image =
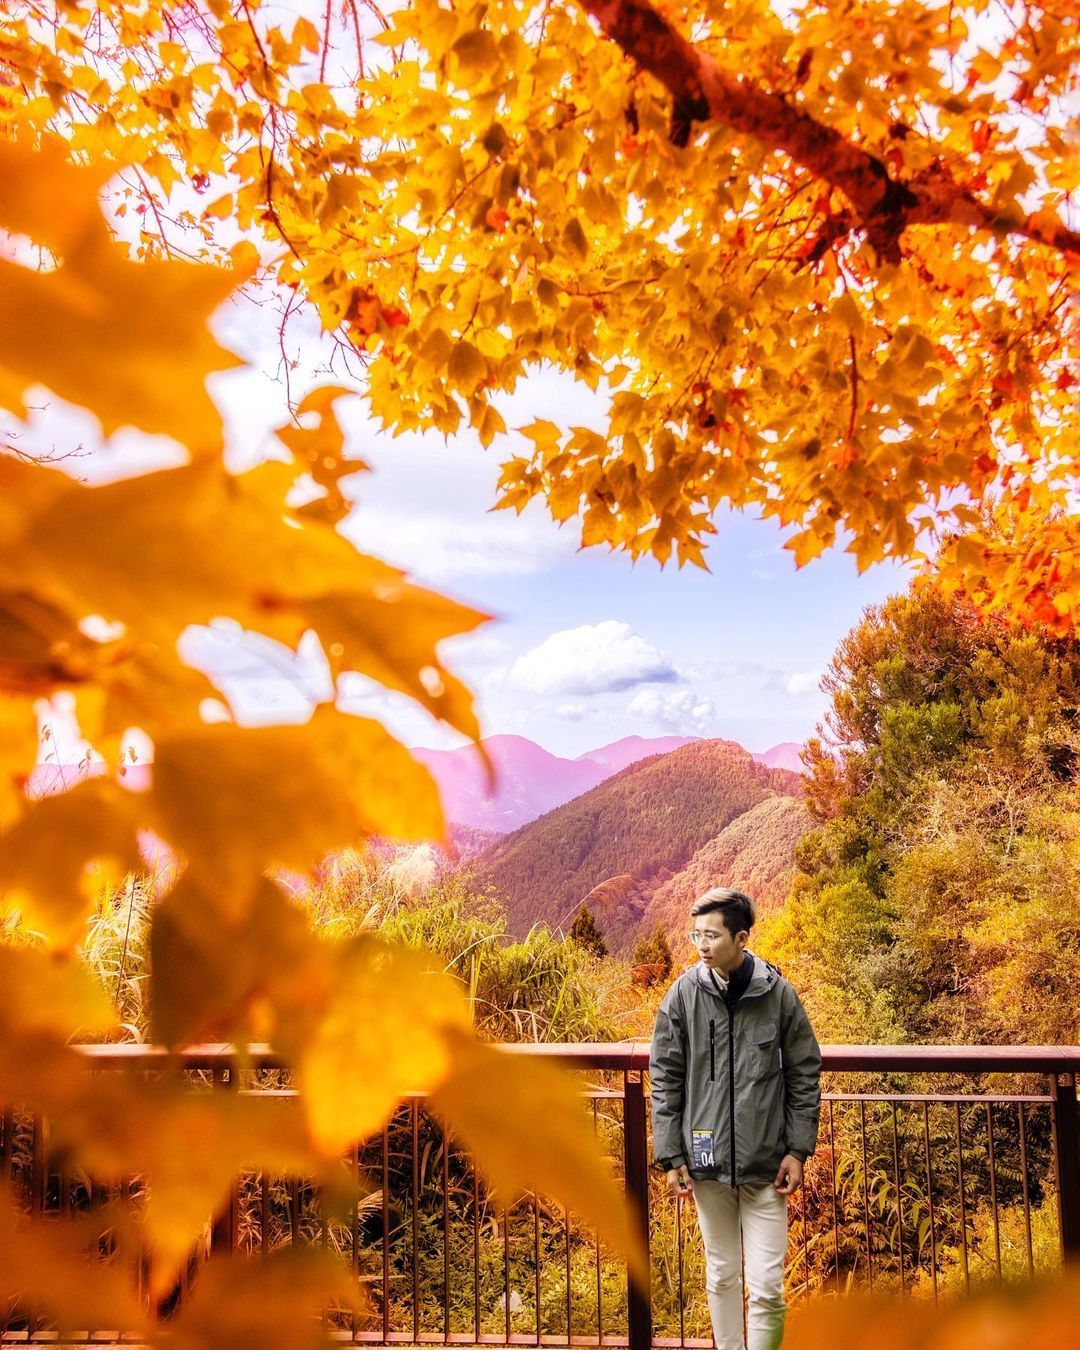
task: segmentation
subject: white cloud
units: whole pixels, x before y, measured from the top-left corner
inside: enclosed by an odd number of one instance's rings
[[[588,709],[584,703],[564,703],[556,706],[552,711],[552,715],[560,719],[574,722],[583,720],[588,714]]]
[[[716,709],[712,699],[688,689],[666,690],[645,689],[638,692],[629,703],[628,712],[633,717],[648,719],[678,732],[703,734],[709,731],[716,719]]]
[[[519,658],[509,670],[508,682],[519,689],[542,694],[568,694],[589,695],[627,689],[639,684],[675,681],[679,677],[670,660],[662,651],[633,631],[628,624],[613,619],[558,631]]]
[[[679,666],[679,675],[689,683],[720,682],[761,675],[765,668],[758,662],[725,659],[698,661]]]
[[[450,637],[443,640],[439,647],[439,655],[454,672],[460,675],[464,672],[487,671],[507,659],[510,650],[507,641],[482,630]]]
[[[423,706],[407,695],[387,688],[370,679],[355,672],[347,672],[339,678],[337,706],[344,712],[377,720],[394,736],[407,745],[443,749],[457,748],[468,743],[467,738],[429,714]]]
[[[822,678],[822,673],[819,669],[793,673],[787,679],[785,687],[788,694],[796,696],[817,692],[819,684]]]
[[[541,509],[527,510],[519,517],[512,513],[462,512],[458,515],[412,514],[385,509],[369,512],[362,508],[351,517],[345,532],[361,551],[380,557],[408,571],[413,577],[438,586],[460,578],[531,575],[541,573],[577,551],[579,541],[570,529],[560,530]]]

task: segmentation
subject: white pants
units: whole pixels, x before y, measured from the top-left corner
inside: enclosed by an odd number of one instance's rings
[[[719,1181],[692,1181],[692,1185],[705,1252],[708,1306],[717,1350],[776,1350],[782,1340],[786,1308],[783,1291],[783,1275],[787,1241],[787,1199],[769,1183],[744,1185],[734,1189]],[[743,1270],[748,1293],[747,1344],[743,1334]]]

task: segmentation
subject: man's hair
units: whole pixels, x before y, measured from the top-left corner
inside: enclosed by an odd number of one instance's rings
[[[740,891],[728,888],[713,888],[702,895],[691,908],[691,917],[697,917],[705,914],[719,913],[726,928],[733,937],[741,931],[749,932],[753,925],[756,917],[754,905],[750,898]]]

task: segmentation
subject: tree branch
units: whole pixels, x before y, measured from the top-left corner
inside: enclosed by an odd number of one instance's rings
[[[673,126],[685,129],[687,119],[718,122],[773,149],[783,151],[812,174],[844,194],[854,210],[849,227],[863,229],[881,260],[896,263],[902,255],[900,239],[908,225],[958,222],[1000,233],[1011,233],[1038,240],[1062,252],[1080,253],[1080,234],[1063,226],[1047,228],[1030,219],[1004,216],[983,203],[954,179],[941,161],[905,183],[890,178],[884,162],[848,141],[843,135],[741,75],[733,75],[682,36],[647,0],[580,0],[585,9],[632,60],[658,78],[674,97]]]

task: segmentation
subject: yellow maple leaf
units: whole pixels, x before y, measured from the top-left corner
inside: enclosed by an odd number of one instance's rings
[[[275,435],[292,453],[298,464],[323,491],[324,495],[300,508],[299,513],[334,523],[343,518],[349,510],[349,503],[341,496],[340,481],[343,477],[366,470],[369,466],[360,458],[345,458],[345,437],[332,405],[339,398],[349,396],[353,391],[337,386],[324,386],[314,390],[303,399],[296,411],[297,419],[315,419],[313,425],[288,423],[276,429]]]
[[[1,911],[21,913],[24,926],[62,948],[76,943],[93,902],[94,880],[88,868],[95,860],[109,860],[124,872],[137,870],[141,865],[136,836],[137,800],[106,779],[87,779],[66,792],[36,801],[5,835],[0,846]]]
[[[205,1350],[207,1346],[252,1347],[273,1343],[275,1350],[315,1350],[328,1344],[320,1313],[329,1303],[344,1309],[359,1310],[363,1305],[362,1293],[334,1252],[308,1248],[282,1252],[255,1262],[238,1257],[214,1258],[200,1273],[189,1300],[156,1341],[164,1350]]]
[[[268,878],[258,881],[244,915],[234,918],[235,899],[189,873],[154,907],[151,935],[151,1028],[155,1040],[170,1047],[185,1043],[216,1040],[240,1043],[264,1038],[285,1049],[297,1050],[325,1004],[333,961],[325,945],[312,936],[305,911]]]
[[[126,424],[177,438],[195,455],[219,449],[221,419],[204,385],[208,373],[240,363],[211,337],[206,321],[219,304],[245,279],[244,273],[175,260],[130,261],[125,247],[112,239],[96,204],[103,170],[77,168],[62,158],[51,142],[40,152],[21,140],[0,142],[0,178],[21,186],[21,196],[10,190],[0,197],[0,225],[21,232],[58,253],[58,267],[45,272],[0,259],[0,405],[19,412],[28,387],[43,382],[64,398],[92,410],[108,434]]]
[[[148,808],[157,832],[187,855],[190,869],[231,898],[234,917],[245,912],[257,877],[272,864],[308,869],[331,851],[373,835],[416,841],[442,838],[444,826],[437,790],[429,772],[377,722],[344,714],[324,704],[306,725],[242,728],[227,724],[203,726],[158,741]]]
[[[39,949],[0,944],[0,987],[5,992],[0,1007],[0,1025],[5,1036],[51,1030],[65,1038],[103,1034],[116,1030],[116,1015],[101,985],[77,958]]]
[[[452,1058],[447,1034],[456,1031],[463,1035],[472,1028],[468,1003],[460,986],[447,973],[431,969],[421,955],[364,936],[339,948],[333,995],[318,1027],[302,1049],[299,1076],[312,1135],[326,1153],[335,1154],[380,1126],[397,1100],[409,1091],[426,1091],[438,1085],[451,1069]]]
[[[933,1304],[906,1298],[883,1299],[855,1298],[820,1300],[794,1313],[785,1341],[793,1350],[856,1350],[968,1350],[991,1346],[996,1350],[1079,1350],[1080,1330],[1076,1315],[1077,1299],[1080,1295],[1080,1278],[1074,1270],[1061,1279],[1035,1281],[1008,1288],[973,1294],[946,1304]]]
[[[626,1254],[638,1282],[648,1286],[648,1261],[644,1246],[628,1221],[627,1204],[606,1160],[600,1157],[589,1120],[571,1079],[552,1065],[456,1036],[453,1041],[453,1071],[433,1094],[433,1105],[473,1152],[482,1171],[507,1199],[528,1188],[549,1194],[593,1224],[606,1241]],[[528,1122],[527,1141],[513,1126],[513,1122]]]
[[[277,463],[235,478],[215,463],[205,462],[93,489],[70,484],[55,491],[54,476],[39,470],[51,492],[41,513],[30,513],[10,545],[19,555],[22,576],[63,599],[73,613],[100,613],[127,626],[133,639],[170,652],[182,628],[224,615],[292,646],[312,627],[321,634],[334,673],[352,669],[408,694],[473,738],[479,733],[468,692],[442,666],[435,647],[443,639],[487,621],[484,614],[404,581],[400,571],[360,553],[337,531],[318,521],[298,521],[285,503],[293,479],[288,467]]]
[[[0,1266],[0,1303],[19,1302],[22,1307],[46,1313],[58,1323],[62,1334],[83,1326],[116,1327],[144,1339],[145,1317],[132,1285],[120,1268],[103,1264],[97,1256],[103,1217],[100,1213],[85,1219],[69,1219],[63,1224],[29,1218],[20,1213],[16,1198],[4,1187],[0,1188],[0,1251],[4,1253]]]

